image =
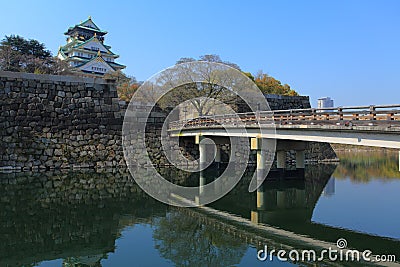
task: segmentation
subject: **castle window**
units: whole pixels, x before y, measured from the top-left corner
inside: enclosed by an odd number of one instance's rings
[[[94,71],[106,72],[106,69],[104,68],[96,67],[92,66],[91,69]]]

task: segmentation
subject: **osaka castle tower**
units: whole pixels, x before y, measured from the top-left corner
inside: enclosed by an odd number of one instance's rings
[[[67,44],[59,48],[58,53],[58,58],[68,61],[72,69],[86,76],[103,76],[105,73],[120,70],[126,67],[113,61],[120,56],[110,51],[111,47],[104,44],[104,37],[108,32],[101,30],[92,20],[90,16],[86,21],[69,28],[65,34],[67,36]]]

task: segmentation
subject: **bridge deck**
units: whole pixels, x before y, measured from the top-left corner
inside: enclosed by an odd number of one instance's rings
[[[326,142],[344,144],[394,148],[400,149],[400,109],[392,109],[400,107],[400,105],[392,105],[390,106],[372,106],[367,110],[363,107],[336,108],[326,109],[310,109],[267,111],[258,112],[207,116],[193,119],[171,122],[169,126],[169,131],[172,136],[193,136],[197,135],[255,137],[307,141]]]

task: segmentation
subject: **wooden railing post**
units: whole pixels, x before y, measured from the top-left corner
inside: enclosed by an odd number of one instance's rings
[[[370,120],[376,120],[376,109],[374,105],[371,105],[370,108]]]
[[[339,107],[338,109],[339,119],[339,120],[343,120],[343,109]]]
[[[329,114],[325,114],[325,119],[328,120],[329,120]],[[326,111],[325,110],[325,112],[326,112]]]

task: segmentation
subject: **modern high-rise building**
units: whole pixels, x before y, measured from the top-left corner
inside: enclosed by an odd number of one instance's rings
[[[110,46],[104,44],[104,36],[108,33],[102,30],[93,22],[91,16],[87,20],[69,28],[65,34],[67,37],[67,44],[59,48],[58,53],[58,58],[68,61],[71,67],[75,70],[84,74],[92,76],[103,76],[105,73],[120,70],[125,68],[125,66],[114,62],[120,56],[113,53]]]
[[[318,108],[329,108],[334,107],[334,103],[333,99],[332,99],[329,97],[322,97],[324,98],[319,98],[318,101]]]

